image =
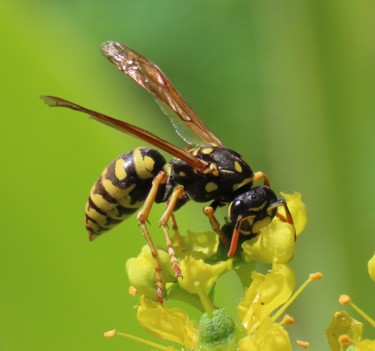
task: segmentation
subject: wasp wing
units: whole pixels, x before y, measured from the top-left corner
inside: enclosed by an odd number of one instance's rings
[[[113,118],[95,111],[86,108],[69,101],[57,97],[49,96],[41,96],[42,100],[50,106],[53,107],[64,107],[88,114],[95,120],[128,134],[135,136],[151,144],[184,161],[192,167],[203,173],[209,172],[209,165],[205,162],[195,157],[186,151],[181,149],[149,132],[144,129],[122,121]]]
[[[115,65],[119,69],[156,98],[159,101],[174,112],[183,123],[181,124],[186,126],[197,136],[207,143],[214,143],[218,145],[223,145],[220,141],[207,127],[188,105],[179,93],[161,70],[156,65],[140,54],[128,47],[120,43],[112,41],[107,41],[102,45],[101,49],[107,59]],[[178,127],[180,123],[173,119],[168,111],[167,115],[171,120],[177,132],[184,140],[190,144],[195,144],[197,140],[190,140],[183,128]]]

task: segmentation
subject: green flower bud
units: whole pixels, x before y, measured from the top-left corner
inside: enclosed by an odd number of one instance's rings
[[[201,318],[199,322],[199,334],[200,342],[204,349],[221,350],[230,350],[230,348],[227,348],[235,339],[236,326],[233,320],[226,314],[225,309],[217,309],[211,314],[204,313]],[[217,347],[221,345],[224,347]]]

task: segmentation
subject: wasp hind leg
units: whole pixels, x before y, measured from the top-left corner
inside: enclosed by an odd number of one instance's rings
[[[139,212],[137,217],[139,225],[150,249],[152,257],[154,261],[155,269],[156,280],[157,300],[161,303],[165,302],[163,295],[164,289],[163,278],[161,272],[161,268],[158,257],[158,253],[156,248],[152,240],[147,228],[146,223],[153,204],[157,195],[159,187],[166,182],[167,178],[167,174],[161,170],[153,180],[151,189],[146,199],[142,208]]]
[[[175,209],[176,205],[180,199],[182,199],[185,193],[183,186],[178,186],[173,192],[168,202],[167,201],[167,206],[159,222],[164,234],[171,263],[173,269],[177,277],[182,277],[182,273],[180,268],[168,230],[168,222],[171,218],[173,228],[176,234],[178,235],[177,240],[181,241],[178,230],[177,224],[173,213]]]

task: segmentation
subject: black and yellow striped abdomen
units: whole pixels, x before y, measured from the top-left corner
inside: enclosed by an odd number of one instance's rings
[[[89,233],[90,240],[94,240],[97,236],[110,229],[127,218],[142,206],[151,188],[153,178],[162,170],[166,163],[165,159],[157,150],[145,147],[142,147],[126,153],[115,159],[104,171],[92,188],[87,202],[85,211],[86,217],[86,227]]]

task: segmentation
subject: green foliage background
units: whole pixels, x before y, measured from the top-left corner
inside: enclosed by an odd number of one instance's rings
[[[103,40],[122,41],[149,57],[163,69],[195,110],[225,144],[243,154],[254,168],[268,173],[276,191],[301,191],[308,210],[308,228],[299,239],[294,265],[300,282],[311,272],[322,271],[326,278],[308,289],[289,311],[298,321],[290,330],[292,337],[311,341],[314,351],[327,349],[324,332],[334,311],[339,309],[337,298],[340,293],[349,293],[357,303],[375,316],[374,298],[375,287],[368,278],[366,263],[375,250],[374,228],[375,168],[374,156],[375,110],[375,3],[371,1],[236,1],[158,1],[136,0],[108,1],[19,1],[2,0],[0,4],[1,167],[0,306],[0,351],[150,349],[122,339],[107,340],[102,337],[103,330],[115,328],[138,335],[144,335],[135,318],[123,268],[126,258],[136,254],[144,243],[134,218],[93,243],[88,243],[83,225],[83,209],[90,187],[107,163],[119,154],[140,145],[138,141],[91,121],[71,111],[47,108],[37,97],[41,94],[57,95],[142,126],[176,143],[182,145],[151,99],[100,56],[98,48]],[[209,229],[206,219],[199,215],[202,206],[191,204],[177,214],[181,227],[202,230]],[[154,238],[162,239],[156,222],[163,207],[158,205],[151,218]],[[368,338],[375,335],[366,324]]]

